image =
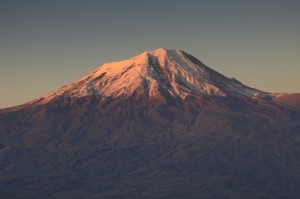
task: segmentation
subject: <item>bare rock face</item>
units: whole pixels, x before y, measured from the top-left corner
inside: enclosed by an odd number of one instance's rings
[[[16,107],[0,110],[0,198],[297,198],[300,194],[300,146],[300,123],[299,94],[272,94],[248,87],[236,80],[228,78],[206,66],[194,57],[183,51],[162,49],[146,52],[128,60],[105,64],[81,79],[33,101]]]

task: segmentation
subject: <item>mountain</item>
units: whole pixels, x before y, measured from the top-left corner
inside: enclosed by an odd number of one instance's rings
[[[228,78],[210,68],[185,51],[160,49],[143,53],[128,60],[104,64],[88,75],[75,82],[61,88],[42,97],[22,105],[0,110],[0,198],[151,198],[297,198],[300,194],[300,108],[300,94],[267,93],[247,86],[236,80]]]

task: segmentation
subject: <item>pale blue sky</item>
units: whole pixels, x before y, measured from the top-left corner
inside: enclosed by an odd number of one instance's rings
[[[145,51],[162,47],[169,49],[178,49],[186,51],[196,57],[209,66],[229,77],[233,77],[250,86],[269,92],[300,92],[300,11],[300,1],[294,0],[281,1],[277,0],[234,0],[221,1],[213,0],[202,1],[190,0],[154,0],[150,1],[110,0],[105,1],[87,0],[82,1],[70,0],[41,0],[37,1],[27,0],[0,0],[0,108],[21,104],[39,97],[64,85],[72,82],[85,75],[104,63],[127,59]]]

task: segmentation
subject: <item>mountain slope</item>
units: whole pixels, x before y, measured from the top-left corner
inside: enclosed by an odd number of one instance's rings
[[[300,193],[300,158],[300,110],[287,104],[285,100],[279,100],[279,95],[266,93],[246,86],[235,80],[227,78],[206,66],[194,57],[182,51],[159,49],[151,52],[145,52],[129,60],[106,64],[85,77],[52,93],[21,106],[4,110],[0,114],[0,198],[7,198],[297,198]]]

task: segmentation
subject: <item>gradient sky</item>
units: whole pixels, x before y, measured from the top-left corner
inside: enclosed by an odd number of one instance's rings
[[[126,59],[130,58],[147,50],[152,50],[162,47],[169,49],[178,49],[186,51],[199,59],[207,65],[229,77],[234,77],[249,86],[270,92],[300,92],[300,1],[296,0],[234,0],[209,0],[205,1],[187,0],[151,0],[146,1],[120,0],[109,0],[105,1],[87,0],[78,1],[74,0],[25,0],[0,0],[0,108],[21,104],[30,101],[64,85],[72,82],[89,73],[104,63]]]

